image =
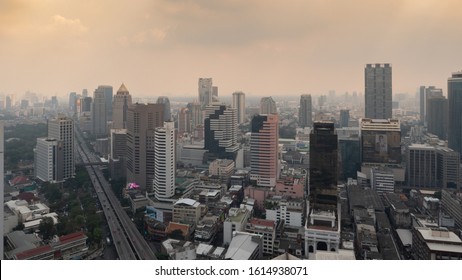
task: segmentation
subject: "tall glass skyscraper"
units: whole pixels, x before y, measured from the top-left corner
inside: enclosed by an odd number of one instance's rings
[[[448,103],[449,111],[448,142],[448,147],[462,154],[462,71],[452,73],[452,77],[448,78]]]
[[[337,185],[338,169],[337,165],[338,153],[338,141],[333,122],[315,122],[313,125],[313,129],[310,135],[310,187],[309,191],[310,203],[310,207],[317,209],[328,210],[333,210],[337,209]]]

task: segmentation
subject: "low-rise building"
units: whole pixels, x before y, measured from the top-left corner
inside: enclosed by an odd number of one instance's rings
[[[196,248],[196,259],[199,260],[223,260],[225,256],[225,254],[227,250],[223,247],[216,247],[212,245],[203,243],[199,243]]]
[[[261,235],[244,232],[237,232],[237,231],[233,233],[233,237],[227,251],[225,255],[225,260],[258,260],[262,259],[263,255],[262,251],[263,243],[263,238]]]
[[[24,223],[30,221],[36,220],[37,219],[41,219],[43,215],[50,213],[50,208],[44,204],[40,203],[29,204],[26,200],[10,200],[4,204],[13,212],[15,212],[18,217],[20,223]]]
[[[149,203],[147,198],[141,191],[137,190],[138,191],[128,192],[128,199],[131,206],[131,209],[133,213],[135,213],[137,209],[145,208]]]
[[[169,255],[169,259],[172,260],[195,260],[196,258],[196,245],[193,243],[189,241],[182,241],[174,239],[168,239],[162,242],[162,252]]]
[[[28,245],[22,242],[24,250],[16,250],[21,247],[15,248],[11,251],[7,253],[8,259],[21,260],[41,260],[62,259],[66,260],[73,259],[77,259],[81,258],[87,254],[88,248],[86,244],[87,236],[82,232],[77,232],[59,237],[55,237],[48,245],[44,245],[28,238]],[[13,238],[8,238],[9,245],[14,246],[20,244]],[[29,236],[33,239],[35,237]]]
[[[441,203],[443,210],[453,218],[456,226],[461,230],[462,230],[462,194],[457,195],[457,193],[453,191],[446,190],[442,190],[442,196]]]
[[[267,220],[261,219],[253,218],[248,221],[246,228],[246,232],[254,233],[255,234],[262,235],[263,239],[263,255],[273,255],[274,251],[274,245],[276,237],[276,221]]]
[[[414,259],[419,260],[462,260],[462,241],[456,234],[444,228],[436,228],[416,227],[412,229],[412,255]]]
[[[225,220],[223,226],[223,244],[230,244],[233,237],[233,232],[237,231],[240,232],[244,231],[247,223],[251,215],[251,211],[246,208],[230,208],[228,212],[228,216]]]
[[[193,228],[197,224],[200,218],[201,214],[201,210],[200,203],[192,199],[185,198],[181,199],[174,203],[173,212],[173,217],[172,221],[178,223],[190,224]]]
[[[215,159],[217,160],[212,161],[209,166],[209,176],[214,176],[218,178],[223,182],[227,182],[229,178],[230,178],[234,171],[234,167],[235,165],[233,160],[227,159]]]
[[[305,215],[305,201],[302,199],[293,199],[285,197],[279,196],[272,196],[265,201],[266,219],[276,221],[284,221],[284,226],[297,227],[303,227],[304,223]]]
[[[194,238],[197,241],[205,242],[207,243],[212,242],[219,228],[219,216],[216,216],[211,214],[207,214],[207,215],[200,219],[195,229]]]
[[[392,223],[395,228],[411,228],[411,220],[410,211],[408,207],[404,203],[401,199],[401,197],[405,197],[399,195],[395,193],[387,193],[384,197],[389,207],[390,219]]]
[[[395,183],[393,171],[390,169],[385,168],[381,167],[374,167],[376,168],[371,168],[371,187],[379,193],[390,193],[394,192]]]

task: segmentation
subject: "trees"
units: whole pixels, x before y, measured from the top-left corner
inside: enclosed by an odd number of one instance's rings
[[[40,137],[45,137],[47,134],[47,128],[46,124],[19,124],[11,129],[5,129],[5,139],[18,138],[12,141],[5,141],[4,153],[5,167],[7,169],[17,169],[18,165],[21,160],[34,160],[34,155],[33,150],[36,145],[36,139]]]
[[[54,223],[53,219],[50,217],[46,217],[42,219],[39,225],[39,230],[43,240],[51,240],[56,233],[57,233]]]

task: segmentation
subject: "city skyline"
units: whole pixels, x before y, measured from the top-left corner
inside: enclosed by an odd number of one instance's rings
[[[236,91],[243,91],[249,96],[263,96],[313,94],[326,93],[330,90],[364,92],[363,69],[367,63],[391,63],[393,67],[393,94],[405,92],[413,95],[421,84],[434,85],[447,95],[447,77],[453,72],[460,71],[460,62],[453,58],[462,42],[461,19],[456,13],[462,9],[462,3],[454,0],[392,1],[373,3],[358,0],[345,2],[305,1],[292,1],[289,5],[282,3],[269,3],[260,0],[248,1],[138,1],[135,7],[130,1],[118,1],[116,6],[108,1],[20,1],[4,0],[0,5],[0,60],[3,66],[0,73],[3,78],[0,94],[22,95],[28,90],[45,95],[63,97],[74,91],[79,92],[84,88],[91,90],[102,83],[117,86],[123,83],[128,85],[135,96],[162,96],[197,98],[197,78],[210,77],[218,88],[219,96],[227,96]]]

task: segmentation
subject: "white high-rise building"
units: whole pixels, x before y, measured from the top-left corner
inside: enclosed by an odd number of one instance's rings
[[[37,138],[37,143],[35,151],[34,149],[35,159],[35,167],[34,169],[36,177],[44,182],[58,183],[63,181],[63,142],[52,138],[43,137],[45,138]]]
[[[155,167],[155,171],[153,183],[153,187],[155,196],[157,200],[167,199],[173,197],[175,193],[175,131],[174,122],[164,122],[164,126],[156,128],[154,141],[155,151],[154,161]]]
[[[213,91],[212,78],[199,78],[198,86],[199,98],[199,102],[202,108],[211,104],[213,100]]]
[[[63,145],[63,180],[74,177],[75,173],[74,144],[74,123],[72,119],[66,117],[61,115],[54,119],[48,121],[48,137],[62,141]]]
[[[245,94],[242,92],[234,92],[233,95],[233,106],[231,106],[237,110],[237,123],[240,124],[244,123],[246,119],[245,112]]]

